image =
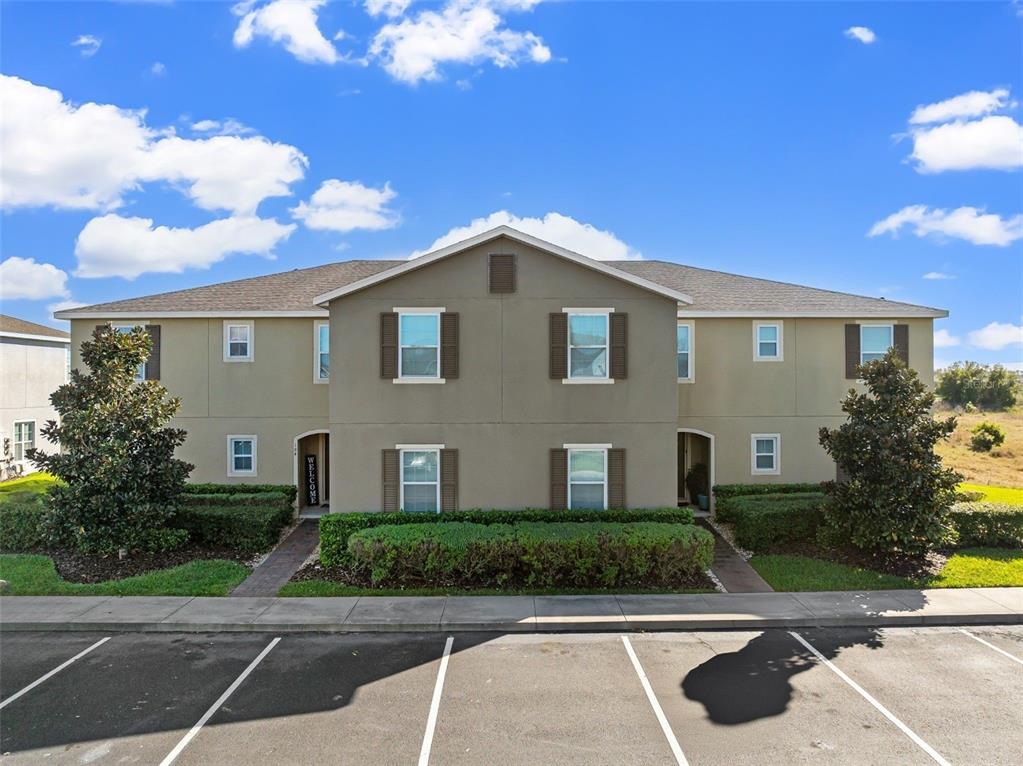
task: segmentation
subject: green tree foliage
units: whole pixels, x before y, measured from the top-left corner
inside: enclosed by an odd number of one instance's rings
[[[989,452],[995,447],[1004,443],[1006,437],[1005,432],[999,425],[988,421],[985,421],[980,423],[971,430],[971,449],[978,452]]]
[[[881,557],[921,556],[945,541],[949,533],[948,512],[955,499],[955,489],[963,477],[943,466],[933,447],[955,430],[955,418],[936,420],[931,413],[935,397],[912,369],[906,367],[893,350],[883,358],[862,365],[860,374],[868,390],[863,394],[852,388],[841,404],[848,420],[836,429],[820,428],[820,443],[844,472],[845,481],[826,484],[829,500],[824,511],[827,525],[858,548]]]
[[[954,406],[966,406],[971,404],[986,410],[1003,410],[1012,407],[1020,398],[1020,387],[1016,376],[1001,365],[988,366],[973,362],[956,362],[936,376],[936,391],[945,401]]]
[[[84,552],[106,554],[121,551],[159,551],[182,544],[188,533],[167,526],[177,509],[184,483],[193,465],[174,458],[174,449],[185,441],[185,430],[165,427],[180,407],[180,399],[167,397],[165,388],[154,380],[135,382],[136,370],[148,357],[152,341],[142,328],[122,334],[109,327],[101,327],[81,346],[82,358],[90,374],[72,370],[70,382],[58,388],[49,398],[62,420],[49,422],[41,429],[44,435],[61,445],[61,452],[49,455],[33,449],[29,459],[62,480],[50,488],[50,524],[57,541],[73,544]]]

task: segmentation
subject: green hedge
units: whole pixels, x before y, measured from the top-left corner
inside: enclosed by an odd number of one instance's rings
[[[44,496],[29,491],[8,494],[0,505],[0,550],[13,552],[33,550],[44,547],[46,542],[44,519],[46,511]]]
[[[298,489],[296,485],[252,484],[189,483],[185,485],[185,493],[190,494],[223,494],[228,495],[258,493],[282,493],[287,496],[289,503],[294,503],[297,497]]]
[[[190,493],[182,495],[183,505],[192,507],[215,506],[275,506],[279,505],[292,511],[292,504],[287,495],[281,492],[235,493],[231,494],[221,493]]]
[[[717,502],[716,509],[720,504],[720,499],[741,496],[776,494],[807,493],[818,493],[822,491],[822,483],[760,483],[756,484],[731,484],[715,485],[712,490]]]
[[[1023,548],[1023,506],[992,502],[966,502],[954,504],[951,511],[950,518],[958,538],[957,543],[958,547],[1000,547]]]
[[[281,531],[291,520],[293,512],[290,506],[284,508],[280,505],[254,505],[240,504],[216,506],[183,506],[176,514],[171,523],[174,528],[186,529],[190,543],[214,547],[225,547],[245,553],[260,553],[276,545]]]
[[[427,513],[393,512],[343,513],[326,515],[320,519],[320,562],[326,566],[342,565],[348,562],[347,542],[350,536],[357,531],[383,525],[400,525],[457,522],[488,524],[532,522],[587,522],[598,521],[628,523],[635,522],[659,522],[677,524],[692,524],[693,512],[685,507],[659,509],[590,511],[530,509],[512,511],[482,510],[449,511],[439,515]]]
[[[721,505],[718,506],[718,518],[730,522],[734,525],[736,543],[743,548],[754,551],[766,551],[790,543],[813,541],[823,519],[823,505],[826,495],[819,493],[768,494],[733,497],[724,502],[725,514],[721,515]]]
[[[602,522],[563,523],[535,522],[480,524],[460,522],[436,522],[411,525],[385,525],[356,532],[348,539],[348,553],[357,572],[368,573],[374,583],[393,586],[429,583],[482,587],[513,585],[536,587],[611,587],[684,585],[700,575],[712,563],[713,535],[692,525],[649,522],[618,523]]]

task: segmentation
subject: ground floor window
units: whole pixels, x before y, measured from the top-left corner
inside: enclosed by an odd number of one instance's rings
[[[780,473],[780,434],[752,434],[751,439],[751,470],[753,474],[772,474],[776,475]]]
[[[253,435],[234,435],[228,437],[228,476],[256,476],[257,444],[257,438]]]
[[[408,447],[400,449],[401,461],[401,491],[400,508],[407,512],[440,512],[439,453],[439,448]]]
[[[13,455],[15,461],[24,461],[27,457],[27,451],[35,447],[35,421],[15,421],[14,426]]]
[[[568,490],[568,509],[607,509],[607,450],[603,448],[568,448],[569,485]]]

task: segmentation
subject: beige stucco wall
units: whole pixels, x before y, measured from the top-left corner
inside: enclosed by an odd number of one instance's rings
[[[14,421],[35,421],[35,446],[45,451],[54,451],[58,447],[42,435],[41,430],[47,420],[57,420],[57,413],[50,404],[49,397],[66,379],[66,343],[5,337],[0,337],[0,446],[3,439],[11,438],[13,451]],[[27,472],[34,469],[27,462],[24,467]]]
[[[173,424],[190,432],[177,456],[196,465],[189,479],[197,482],[294,483],[294,439],[305,432],[327,428],[327,385],[313,383],[314,318],[262,318],[230,320],[253,322],[253,362],[225,362],[223,358],[223,318],[150,319],[142,316],[126,321],[119,319],[115,323],[161,325],[161,382],[171,395],[181,397],[181,408]],[[227,435],[257,435],[257,476],[227,477]],[[80,343],[92,333],[99,320],[76,320],[72,322],[72,366],[80,367]]]
[[[715,483],[754,483],[819,481],[834,478],[834,464],[818,444],[818,428],[834,427],[844,421],[839,404],[850,387],[863,387],[860,383],[845,379],[844,324],[859,322],[855,319],[790,318],[779,320],[783,325],[783,361],[753,361],[753,318],[695,318],[694,323],[695,365],[694,383],[679,385],[679,427],[701,430],[715,436]],[[909,325],[909,361],[921,378],[929,383],[933,380],[933,332],[931,319],[865,320],[865,323],[904,323]],[[751,435],[755,433],[781,434],[781,473],[777,475],[754,475],[751,470]]]
[[[568,443],[608,443],[627,449],[627,503],[631,506],[661,506],[675,503],[675,435],[678,401],[673,358],[675,301],[506,239],[461,253],[417,271],[331,302],[331,338],[333,363],[330,402],[332,469],[332,510],[373,510],[380,506],[380,449],[408,443],[441,443],[460,450],[460,506],[516,508],[549,504],[549,449]],[[379,377],[379,315],[396,307],[441,307],[460,314],[460,378],[441,384],[398,384]],[[629,377],[611,384],[569,385],[549,378],[549,314],[567,308],[612,308],[629,314]],[[492,252],[517,253],[517,292],[505,296],[487,293],[487,255]]]

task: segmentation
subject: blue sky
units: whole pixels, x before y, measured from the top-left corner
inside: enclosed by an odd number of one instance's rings
[[[592,256],[660,259],[947,308],[935,358],[1023,364],[1023,112],[1023,11],[1014,3],[648,3],[451,0],[446,2],[285,0],[281,2],[2,3],[3,160],[2,281],[4,313],[49,323],[52,306],[99,302],[352,258],[400,258],[493,222],[509,221]]]

